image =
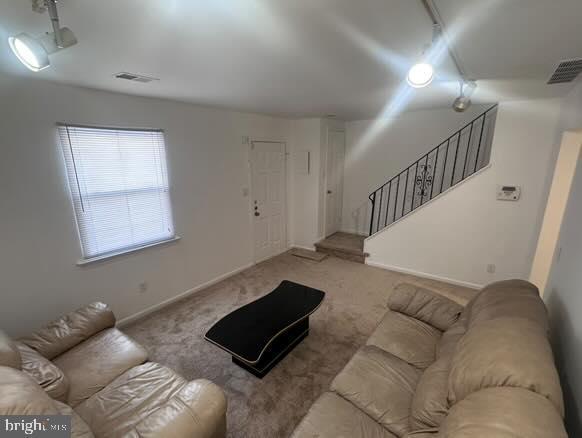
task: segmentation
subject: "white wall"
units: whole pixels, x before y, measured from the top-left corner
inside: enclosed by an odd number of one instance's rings
[[[477,287],[495,280],[511,278],[528,278],[544,208],[557,147],[557,137],[561,100],[537,100],[533,101],[509,102],[500,104],[492,146],[491,166],[404,219],[366,241],[365,250],[370,253],[368,263],[446,279]],[[497,185],[514,184],[522,187],[522,196],[519,202],[503,202],[495,199]],[[485,270],[488,264],[496,264],[496,272],[492,275]]]
[[[566,405],[566,413],[569,436],[575,437],[582,436],[582,375],[580,371],[582,367],[582,322],[580,318],[580,310],[582,308],[582,160],[579,159],[576,174],[563,223],[559,241],[560,253],[556,258],[551,272],[545,299],[550,315],[554,352],[560,372]]]
[[[488,105],[473,106],[468,112],[459,114],[449,109],[440,109],[406,112],[393,119],[346,122],[346,162],[345,167],[342,227],[343,231],[368,234],[369,218],[371,205],[368,199],[369,194],[429,151],[488,108]]]
[[[555,355],[562,382],[566,407],[566,425],[570,437],[582,437],[582,373],[582,320],[579,315],[582,304],[582,159],[579,158],[575,175],[562,224],[558,243],[544,297],[548,308],[552,327],[552,338]],[[582,79],[580,79],[578,85],[566,98],[560,124],[564,129],[575,130],[578,138],[582,138]]]
[[[581,134],[567,131],[562,137],[559,153],[554,169],[551,187],[545,209],[543,222],[538,239],[535,254],[530,272],[529,281],[537,286],[544,297],[546,287],[559,239],[560,232],[576,170],[582,143]]]
[[[562,132],[568,130],[578,130],[582,129],[582,75],[580,75],[577,80],[575,86],[565,98],[560,121],[560,131]]]
[[[310,174],[303,174],[296,172],[294,165],[295,161],[291,159],[292,212],[292,236],[291,241],[294,246],[313,249],[316,242],[324,238],[325,231],[324,214],[325,216],[326,158],[328,143],[328,130],[344,130],[344,122],[330,119],[309,118],[291,121],[290,140],[292,153],[304,151],[310,151]]]
[[[93,300],[102,300],[110,304],[119,318],[124,318],[218,277],[253,263],[249,199],[242,194],[243,187],[248,187],[248,146],[242,144],[242,138],[287,141],[290,130],[290,121],[283,119],[90,90],[35,80],[24,80],[0,75],[0,253],[1,327],[14,335],[23,334],[50,319]],[[81,255],[74,217],[69,197],[60,147],[56,140],[55,122],[66,122],[110,126],[130,126],[160,128],[165,130],[175,224],[180,241],[82,267],[74,265]],[[148,292],[138,294],[138,283],[148,282]]]
[[[318,219],[319,209],[320,175],[320,165],[322,158],[322,152],[320,140],[321,119],[299,119],[291,122],[291,144],[294,152],[310,151],[310,167],[309,174],[301,174],[296,171],[293,159],[291,168],[292,200],[292,241],[295,246],[307,248],[313,248],[313,244],[319,240]]]
[[[327,197],[326,193],[327,187],[327,156],[329,147],[330,135],[330,131],[345,131],[345,122],[338,120],[326,118],[327,119],[321,119],[320,134],[321,156],[319,174],[319,184],[318,217],[318,240],[323,240],[326,236],[326,205]]]

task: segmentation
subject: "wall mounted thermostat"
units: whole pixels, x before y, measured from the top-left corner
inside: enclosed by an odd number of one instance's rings
[[[521,187],[517,186],[505,185],[501,185],[503,186],[498,186],[497,195],[497,200],[508,201],[518,201],[520,197],[521,193]]]

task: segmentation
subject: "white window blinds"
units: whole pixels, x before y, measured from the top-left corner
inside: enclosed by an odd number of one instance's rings
[[[66,125],[60,125],[58,129],[64,154],[69,183],[73,201],[83,253],[85,259],[126,251],[174,238],[174,230],[171,209],[163,132],[152,130],[140,130],[97,128]]]

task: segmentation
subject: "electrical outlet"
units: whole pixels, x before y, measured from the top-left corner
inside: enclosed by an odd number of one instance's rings
[[[487,272],[491,274],[495,273],[496,269],[496,265],[494,264],[488,264],[487,267]]]
[[[148,287],[148,286],[147,282],[143,282],[139,284],[138,289],[139,293],[145,293],[147,291]]]

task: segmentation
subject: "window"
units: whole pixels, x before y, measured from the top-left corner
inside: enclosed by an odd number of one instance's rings
[[[171,209],[163,132],[158,130],[141,130],[97,128],[67,125],[59,125],[58,129],[65,160],[84,259],[90,259],[125,252],[141,247],[175,238]]]

